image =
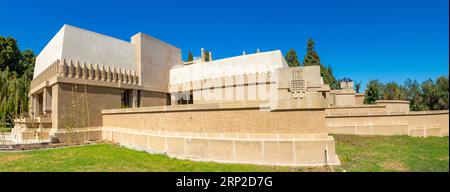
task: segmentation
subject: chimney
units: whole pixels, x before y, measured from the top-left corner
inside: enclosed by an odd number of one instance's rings
[[[213,61],[212,54],[212,52],[209,52],[209,61]]]
[[[204,48],[201,48],[201,61],[204,62],[205,62],[205,59]]]
[[[243,51],[243,55],[246,55],[246,53],[247,52]]]
[[[260,53],[260,49],[258,48],[256,51],[256,53]]]

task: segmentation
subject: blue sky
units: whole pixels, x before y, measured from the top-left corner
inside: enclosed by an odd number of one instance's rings
[[[306,51],[306,41],[311,37],[316,41],[316,48],[323,64],[332,66],[336,78],[349,77],[357,81],[362,80],[364,86],[369,79],[378,79],[384,82],[395,81],[402,83],[408,78],[422,81],[442,75],[448,75],[449,65],[449,0],[398,1],[394,0],[340,1],[287,1],[283,0],[263,1],[172,1],[168,0],[164,1],[77,1],[63,2],[42,0],[38,1],[11,1],[7,0],[0,3],[0,35],[17,38],[21,49],[33,49],[37,54],[64,24],[69,24],[128,41],[136,32],[143,32],[181,48],[185,60],[189,49],[198,57],[201,47],[212,51],[214,59],[240,55],[244,50],[248,53],[252,53],[258,48],[263,51],[280,49],[285,54],[289,48],[294,48],[302,61]]]

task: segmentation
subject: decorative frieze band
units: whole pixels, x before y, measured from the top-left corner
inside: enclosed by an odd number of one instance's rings
[[[137,76],[135,71],[127,69],[95,64],[64,59],[60,60],[58,59],[31,82],[31,88],[50,78],[54,76],[73,78],[80,79],[100,81],[106,82],[119,83],[132,84],[137,85],[139,79]]]
[[[135,71],[127,69],[113,67],[89,63],[89,64],[77,62],[71,60],[67,61],[64,59],[58,62],[58,76],[65,77],[85,79],[90,80],[103,81],[107,82],[133,84],[138,84],[138,78]]]

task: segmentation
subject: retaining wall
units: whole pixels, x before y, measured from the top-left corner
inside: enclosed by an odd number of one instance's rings
[[[324,109],[303,109],[272,111],[268,109],[262,109],[256,104],[194,104],[194,105],[150,107],[131,109],[103,110],[103,139],[117,142],[122,145],[151,152],[164,153],[177,158],[207,161],[277,165],[288,165],[293,166],[335,164],[339,163],[335,153],[335,143],[333,137],[329,136],[325,128]]]
[[[373,111],[354,113],[338,113],[328,112],[325,119],[327,128],[330,133],[337,134],[377,135],[404,135],[424,137],[433,136],[449,136],[449,110],[446,111],[431,111],[409,112],[379,112]]]

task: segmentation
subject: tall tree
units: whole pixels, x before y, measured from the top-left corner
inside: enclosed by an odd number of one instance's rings
[[[193,55],[191,51],[189,51],[188,54],[188,62],[193,61]]]
[[[383,88],[382,84],[377,80],[372,80],[367,84],[366,88],[364,102],[366,104],[372,104],[376,102],[376,100],[380,99],[381,95],[380,93]]]
[[[310,38],[308,41],[307,46],[307,52],[305,56],[303,61],[303,65],[307,66],[308,65],[317,65],[321,64],[320,59],[316,51],[315,50],[315,45],[314,41]]]
[[[209,62],[210,60],[210,56],[209,51],[205,50],[205,54],[204,52],[205,56],[205,62]]]
[[[423,102],[421,95],[421,88],[419,84],[416,80],[412,81],[411,79],[407,79],[404,83],[404,85],[406,92],[406,100],[410,101],[410,110],[413,111],[419,111],[428,110],[428,108]]]
[[[320,65],[321,71],[321,76],[323,77],[324,83],[329,85],[331,89],[339,89],[340,87],[340,85],[337,79],[334,77],[331,66],[328,66],[326,69],[322,64]]]
[[[439,99],[438,101],[439,109],[443,110],[448,110],[449,108],[449,77],[447,76],[440,76],[442,77],[438,77],[436,81],[437,91],[437,95]]]
[[[10,37],[5,38],[1,36],[0,37],[0,69],[4,69],[3,70],[8,66],[9,70],[16,71],[20,71],[19,61],[21,57],[20,51],[17,45],[17,41],[14,39]]]
[[[395,82],[389,82],[384,86],[384,90],[382,92],[382,99],[387,100],[402,100],[406,99],[406,95],[404,89]]]
[[[314,41],[310,38],[308,41],[307,46],[307,52],[303,60],[303,64],[304,66],[313,65],[320,65],[321,71],[321,75],[323,78],[325,84],[329,84],[331,89],[339,89],[340,87],[339,83],[334,76],[332,71],[331,66],[326,67],[322,64],[318,55],[316,51],[315,50],[315,45]]]
[[[287,53],[285,57],[286,60],[289,67],[296,67],[300,66],[300,63],[299,63],[296,51],[292,48],[287,52]]]
[[[21,57],[19,62],[20,70],[19,74],[24,74],[30,81],[33,77],[33,75],[34,69],[36,56],[33,51],[29,50],[26,50],[21,52]]]
[[[438,105],[439,100],[437,92],[438,92],[437,86],[436,85],[432,79],[428,79],[421,84],[422,94],[423,101],[426,106],[431,110],[435,110],[439,109],[439,103]]]
[[[11,124],[13,119],[18,117],[28,111],[28,93],[31,79],[32,79],[35,60],[35,54],[30,50],[20,52],[16,40],[10,37],[4,38],[0,36],[0,126],[4,126],[6,124]]]

